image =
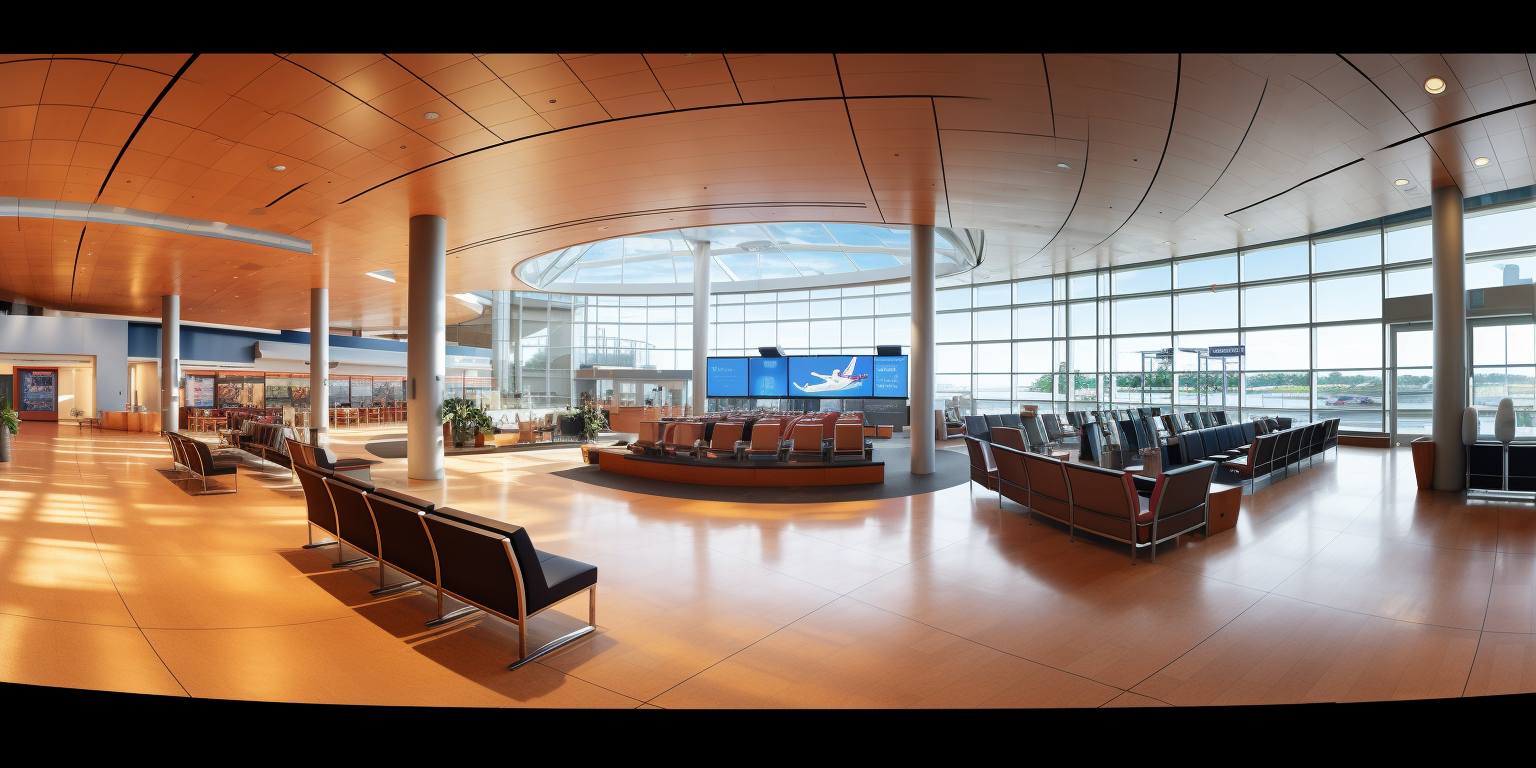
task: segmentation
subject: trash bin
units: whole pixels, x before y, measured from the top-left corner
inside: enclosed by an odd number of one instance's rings
[[[1161,450],[1156,447],[1142,448],[1140,452],[1143,467],[1139,474],[1148,477],[1155,478],[1161,474]]]
[[[1119,470],[1124,470],[1123,452],[1120,448],[1111,446],[1105,446],[1100,449],[1099,466],[1110,469]]]

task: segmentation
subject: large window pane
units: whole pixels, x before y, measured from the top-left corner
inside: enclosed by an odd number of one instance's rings
[[[1114,300],[1113,333],[1146,332],[1171,331],[1170,297],[1166,296]]]
[[[894,314],[910,314],[910,293],[901,293],[903,294],[881,295],[876,297],[876,312],[881,315]]]
[[[1372,273],[1360,276],[1316,281],[1315,286],[1314,321],[1321,322],[1356,319],[1377,318],[1382,317],[1381,296],[1381,279],[1378,274]]]
[[[1229,328],[1238,326],[1238,291],[1234,289],[1181,294],[1176,297],[1177,323],[1177,330],[1197,330],[1217,328]]]
[[[1171,284],[1170,277],[1171,268],[1168,264],[1158,266],[1115,270],[1113,274],[1113,292],[1118,295],[1169,290]]]
[[[994,310],[974,312],[974,340],[980,340],[1007,339],[1011,337],[1010,309]]]
[[[1472,329],[1472,360],[1474,366],[1499,365],[1506,365],[1506,335],[1505,326],[1477,326]]]
[[[971,345],[959,344],[961,345],[939,345],[935,347],[935,357],[936,373],[969,373],[971,369]]]
[[[1008,412],[1012,410],[1005,402],[1011,398],[1011,376],[1005,375],[975,375],[974,396],[977,400],[990,400],[1003,401],[997,412]],[[978,406],[982,405],[978,401]]]
[[[1318,242],[1314,245],[1314,272],[1322,272],[1344,270],[1379,265],[1381,261],[1381,238],[1379,233],[1373,232],[1368,235]]]
[[[842,311],[844,317],[854,317],[874,314],[874,305],[872,297],[862,297],[858,298],[844,298]]]
[[[1243,334],[1247,353],[1244,367],[1250,369],[1310,369],[1310,330],[1305,328],[1264,331],[1250,331]]]
[[[744,345],[749,348],[775,345],[777,341],[775,323],[748,323],[746,327]]]
[[[1013,370],[1024,372],[1046,372],[1054,370],[1052,362],[1052,344],[1048,341],[1039,341],[1035,342],[1021,342],[1013,344],[1015,351],[1015,366]]]
[[[1029,400],[1047,400],[1051,398],[1053,375],[1048,373],[1033,373],[1014,376],[1015,398]]]
[[[1309,321],[1309,299],[1308,282],[1296,282],[1284,284],[1245,288],[1242,293],[1242,318],[1244,327],[1305,323]]]
[[[1432,250],[1431,228],[1427,223],[1407,228],[1391,230],[1386,233],[1385,252],[1387,264],[1431,258]]]
[[[810,348],[809,323],[802,321],[797,322],[796,321],[778,323],[778,338],[779,344],[787,349],[792,348]]]
[[[820,300],[810,302],[810,316],[813,318],[836,318],[841,316],[841,300]]]
[[[843,320],[843,336],[842,343],[845,347],[874,346],[874,331],[873,318]]]
[[[1113,342],[1113,349],[1110,365],[1112,370],[1122,372],[1141,371],[1143,366],[1143,352],[1160,352],[1172,346],[1170,336],[1138,336],[1116,338]],[[1171,366],[1172,361],[1168,360],[1166,364],[1160,363],[1157,358],[1147,358],[1146,365],[1149,370],[1156,370],[1160,365]]]
[[[1040,279],[1021,282],[1014,284],[1014,303],[1019,304],[1041,303],[1051,301],[1051,279]]]
[[[1504,257],[1493,260],[1487,260],[1467,263],[1465,267],[1465,286],[1467,290],[1514,285],[1531,285],[1533,274],[1536,274],[1536,257]]]
[[[967,312],[941,314],[935,315],[935,330],[936,342],[942,343],[946,342],[967,341],[971,340],[971,313]]]
[[[1098,341],[1093,339],[1075,340],[1070,342],[1070,368],[1077,371],[1090,372],[1099,370],[1098,359]]]
[[[1082,274],[1072,275],[1067,278],[1069,299],[1091,298],[1097,296],[1097,278],[1095,272]]]
[[[806,302],[790,302],[778,305],[778,317],[782,320],[802,320],[809,318],[809,304]]]
[[[1215,346],[1232,346],[1240,343],[1240,335],[1235,332],[1208,334],[1181,334],[1175,338],[1175,369],[1182,371],[1193,371],[1198,369],[1198,353],[1183,351],[1187,349],[1200,350]]]
[[[978,307],[1007,305],[1011,303],[1011,286],[1006,283],[985,285],[975,287],[974,306]]]
[[[1238,282],[1237,254],[1226,254],[1224,255],[1179,261],[1175,265],[1177,288],[1190,288],[1229,284]]]
[[[1299,410],[1304,414],[1309,410],[1311,402],[1310,387],[1310,374],[1293,372],[1249,372],[1244,375],[1244,403],[1249,414],[1272,414]]]
[[[1316,374],[1315,397],[1314,407],[1319,418],[1341,418],[1341,428],[1357,430],[1381,431],[1382,427],[1383,408],[1385,392],[1383,384],[1384,380],[1380,370],[1365,371],[1320,371]]]
[[[1011,345],[1007,343],[974,344],[976,360],[975,373],[1007,373],[1011,371]]]
[[[1382,326],[1378,323],[1357,325],[1316,327],[1316,367],[1320,369],[1380,367],[1382,363]]]
[[[1014,338],[1047,338],[1052,336],[1052,328],[1051,324],[1052,308],[1047,305],[1014,309],[1013,328]]]
[[[1464,223],[1465,253],[1473,253],[1532,245],[1536,243],[1536,208],[1529,207],[1518,209],[1497,211],[1489,214],[1468,216]]]
[[[1309,246],[1306,240],[1278,247],[1252,251],[1245,251],[1242,256],[1242,281],[1256,281],[1305,274],[1308,270],[1308,258]]]
[[[1082,302],[1068,305],[1070,336],[1096,335],[1097,331],[1097,326],[1096,322],[1097,314],[1096,302]]]
[[[967,288],[954,288],[936,291],[936,310],[940,311],[970,308],[971,289]]]
[[[1432,281],[1430,267],[1392,271],[1386,272],[1386,298],[1394,298],[1406,296],[1431,294],[1432,290]]]
[[[840,347],[842,343],[841,338],[841,322],[834,320],[828,321],[813,321],[810,325],[811,346],[815,348]]]
[[[909,317],[882,317],[876,319],[876,343],[883,345],[899,345],[906,346],[910,345],[910,331],[911,325]]]

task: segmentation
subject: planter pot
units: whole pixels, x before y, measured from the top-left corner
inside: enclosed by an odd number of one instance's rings
[[[443,425],[443,437],[445,445],[453,445],[453,438],[451,424],[445,422]]]
[[[1435,455],[1435,445],[1431,437],[1426,436],[1417,438],[1410,443],[1417,485],[1420,490],[1431,490]]]
[[[558,420],[559,422],[559,431],[562,436],[581,436],[584,426],[584,419],[579,416],[560,416]]]
[[[474,440],[474,447],[483,447],[485,444],[485,435],[482,433],[476,433]]]
[[[0,462],[9,462],[11,459],[11,447],[12,435],[7,427],[0,426]]]

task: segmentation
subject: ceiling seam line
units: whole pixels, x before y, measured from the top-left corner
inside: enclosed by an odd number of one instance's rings
[[[83,240],[87,230],[88,224],[83,223],[81,230],[71,274],[70,305],[73,309],[73,296],[75,291],[76,281],[76,277],[79,271],[79,265],[80,253],[83,248]]]
[[[418,133],[395,118],[389,115],[367,101],[362,99],[329,79],[298,63],[287,57],[277,56],[281,60],[306,71],[357,101],[360,105],[364,105],[386,119],[414,134],[420,136],[432,145],[444,150],[448,151],[436,142]],[[372,154],[372,150],[353,144]],[[379,54],[388,58],[387,54]]]
[[[307,185],[308,181],[295,187],[272,201],[263,207],[270,208],[283,199]]]
[[[944,192],[946,207],[946,214],[950,228],[954,227],[953,215],[947,183],[947,172],[945,168],[942,145],[942,135],[940,131],[935,99],[930,97],[930,104],[934,121],[936,141],[939,155],[939,164],[941,172],[941,181],[945,184]]]
[[[1266,78],[1264,87],[1244,135],[1221,173],[1217,178],[1217,183],[1225,175],[1243,147],[1261,109],[1263,101],[1267,93],[1268,79]],[[1215,186],[1214,182],[1196,203],[1203,202]]]
[[[674,111],[677,109],[675,103],[671,100],[670,95],[665,87],[660,82],[651,64],[645,54],[641,54],[642,61],[644,61],[650,74],[670,106]]]
[[[480,152],[527,140],[583,128],[629,120],[690,112],[746,106],[850,100],[910,99],[933,98],[933,94],[895,94],[897,95],[812,97],[763,101],[744,104],[710,105],[647,113],[580,124],[527,135],[468,151],[424,165],[377,184],[338,203],[343,204],[400,179],[432,167]],[[991,101],[984,97],[940,95],[944,98]]]
[[[73,56],[55,56],[57,57],[13,59],[0,62],[1,65],[41,61],[78,61],[105,64],[111,66],[118,66],[140,70],[162,76],[171,76],[168,73],[136,65],[91,58]]]
[[[1165,145],[1160,156],[1158,164],[1143,196],[1124,221],[1116,229],[1093,246],[1089,250],[1097,248],[1115,236],[1138,213],[1140,208],[1145,202],[1155,184],[1162,165],[1165,160],[1174,130],[1178,108],[1178,97],[1181,89],[1182,79],[1182,52],[1177,59],[1175,89],[1169,127],[1165,140]]]
[[[1046,54],[1041,53],[1042,65],[1042,69],[1045,77],[1048,102],[1048,107],[1050,111],[1053,138],[1057,137],[1057,132],[1054,109],[1054,99],[1051,88]]]
[[[873,188],[872,181],[865,161],[863,157],[856,130],[851,119],[851,109],[848,103],[846,91],[841,75],[837,54],[833,52],[832,57],[847,121],[851,138],[854,142],[855,148],[871,197],[874,202],[882,223],[888,223],[884,215],[877,196]]]
[[[1081,198],[1081,194],[1086,184],[1086,171],[1090,160],[1091,144],[1091,119],[1085,119],[1085,137],[1084,141],[1085,151],[1082,171],[1080,175],[1079,186],[1073,202],[1057,231],[1046,243],[1025,261],[1029,261],[1045,252],[1064,230]]]
[[[99,201],[100,197],[105,191],[112,175],[126,153],[128,148],[141,130],[155,109],[184,74],[199,57],[201,53],[193,53],[177,72],[173,75],[142,116],[140,120],[124,143],[105,176],[95,199]]]
[[[476,122],[480,127],[495,136],[493,132],[473,115],[469,111],[462,108],[448,96],[442,92],[408,67],[402,64],[385,52],[384,56],[432,90],[440,97],[458,109],[465,115]]]
[[[1351,61],[1341,53],[1334,54],[1347,64],[1378,91],[1404,118],[1411,128],[1416,128],[1412,121],[1395,101],[1370,77],[1362,71]],[[1428,148],[1438,162],[1449,171],[1449,167],[1431,144]]]
[[[526,99],[514,89],[500,76],[486,64],[482,55],[474,54],[474,59],[495,79],[507,88],[508,92],[513,93],[515,99],[524,104],[527,109],[535,115],[538,115],[537,111],[533,109]],[[507,140],[493,130],[491,132],[501,142]]]
[[[739,85],[735,79],[733,71],[730,66],[727,54],[722,53],[721,57],[732,83],[733,87],[737,94],[739,102],[744,103],[745,101],[740,92]]]

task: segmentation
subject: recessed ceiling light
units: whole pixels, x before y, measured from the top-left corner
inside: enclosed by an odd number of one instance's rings
[[[392,270],[380,270],[376,271],[364,273],[368,276],[388,282],[394,283],[396,281]]]
[[[439,118],[440,114],[436,112],[430,111],[424,114],[424,118],[429,120],[433,120]]]
[[[1394,181],[1395,186],[1403,187],[1407,186],[1411,183],[1409,179],[1403,178],[1399,178]]]
[[[402,149],[406,149],[407,147],[407,145],[399,145],[399,148]]]
[[[1447,86],[1446,81],[1439,77],[1430,77],[1424,81],[1424,89],[1431,94],[1439,94],[1444,92]]]
[[[1485,157],[1479,157],[1474,160],[1474,166],[1480,167],[1487,166],[1490,162],[1489,158]]]
[[[1162,242],[1165,245],[1174,245],[1173,241],[1166,241],[1166,240]]]
[[[549,103],[552,104],[554,104],[558,101],[555,99],[549,99]]]
[[[1247,227],[1245,231],[1251,232],[1255,230],[1254,229],[1253,227]]]
[[[1055,166],[1061,169],[1070,169],[1070,166],[1066,163],[1057,163]]]
[[[286,170],[286,166],[282,165],[274,165],[269,167],[270,170],[280,172]]]

